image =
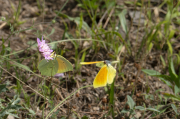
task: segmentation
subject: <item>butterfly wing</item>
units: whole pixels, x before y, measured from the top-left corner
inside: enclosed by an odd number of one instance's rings
[[[57,73],[58,69],[58,62],[56,60],[52,60],[46,61],[48,60],[44,59],[40,61],[38,65],[38,68],[41,73],[41,75],[52,76],[53,76]]]
[[[56,59],[58,62],[58,72],[56,73],[61,73],[69,71],[72,71],[73,70],[73,66],[72,65],[68,60],[63,57],[59,55],[58,56],[57,54]]]
[[[106,86],[107,82],[107,76],[108,70],[107,69],[107,65],[104,65],[100,70],[96,76],[93,83],[94,88],[96,88]]]
[[[102,62],[96,63],[96,66],[102,68],[104,65],[105,64],[103,60]]]
[[[94,62],[80,62],[80,64],[85,65],[98,63],[105,62],[103,61],[96,61]]]
[[[116,70],[112,65],[108,65],[107,68],[107,72],[108,70],[107,75],[107,82],[108,84],[112,84],[113,81],[116,74]]]

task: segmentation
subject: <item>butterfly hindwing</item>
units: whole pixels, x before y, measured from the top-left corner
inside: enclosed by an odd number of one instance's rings
[[[107,82],[108,84],[112,84],[113,81],[116,74],[116,70],[112,65],[108,65],[107,68],[108,73],[107,74]]]
[[[107,65],[104,65],[100,70],[96,76],[93,83],[94,88],[96,88],[106,86],[107,82],[107,76],[108,70],[107,69]]]
[[[72,71],[73,69],[73,67],[71,63],[63,57],[59,55],[58,56],[57,54],[56,59],[58,62],[58,72],[56,73],[61,73],[69,71]]]
[[[48,61],[45,59],[44,59],[40,61],[38,65],[38,68],[41,73],[41,75],[52,76],[53,76],[57,73],[58,69],[58,62],[56,60],[52,60]]]

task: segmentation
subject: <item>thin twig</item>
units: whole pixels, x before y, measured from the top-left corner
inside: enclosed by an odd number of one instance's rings
[[[114,11],[115,7],[114,6],[110,13],[103,27],[105,29],[112,15]]]
[[[84,88],[91,87],[93,86],[91,85],[87,85],[89,86],[85,86],[80,88],[73,93],[71,94],[58,104],[46,117],[45,119],[49,119],[48,118],[60,105],[65,101],[76,93],[80,90]]]
[[[36,93],[40,96],[48,101],[49,99],[44,97],[44,96],[29,86],[15,76],[13,75],[5,69],[0,66],[1,70],[2,69],[13,77],[19,81],[24,85],[25,85],[30,88],[30,89]]]
[[[53,91],[54,89],[57,94],[59,99],[60,97],[62,101],[64,99],[61,93],[58,89],[59,88],[57,88],[53,85],[53,87],[52,85]]]

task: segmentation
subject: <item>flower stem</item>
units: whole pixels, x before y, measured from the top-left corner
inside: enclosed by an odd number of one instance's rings
[[[112,118],[114,119],[114,80],[113,83],[111,85],[110,96],[110,100],[111,110],[110,111],[112,115]]]

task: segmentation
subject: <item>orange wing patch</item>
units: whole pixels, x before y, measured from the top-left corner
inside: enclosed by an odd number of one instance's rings
[[[107,76],[108,70],[107,69],[107,65],[104,65],[100,70],[96,76],[93,83],[94,88],[96,88],[106,86],[107,82]]]
[[[59,55],[55,57],[57,58],[56,59],[58,62],[58,72],[56,73],[61,73],[69,71],[72,71],[73,69],[73,67],[71,63],[63,57]]]

